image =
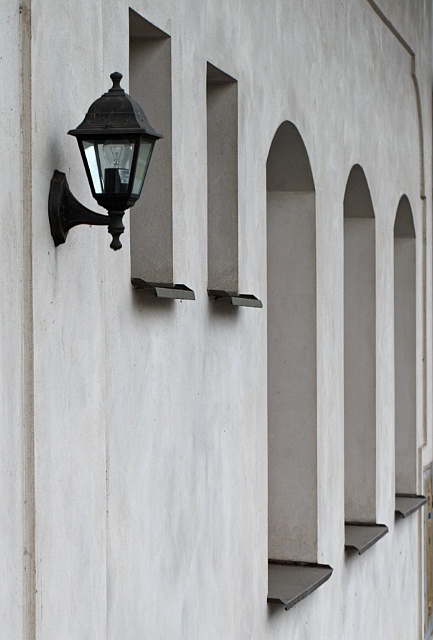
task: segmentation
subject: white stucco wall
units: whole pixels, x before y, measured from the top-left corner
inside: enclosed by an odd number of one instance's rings
[[[24,274],[29,275],[29,198],[24,189],[22,150],[28,147],[28,122],[23,118],[22,103],[28,100],[27,83],[22,81],[22,71],[28,71],[28,43],[25,11],[20,13],[18,2],[13,1],[0,4],[0,21],[9,38],[2,38],[0,44],[0,66],[4,86],[0,94],[0,111],[3,130],[0,142],[0,153],[2,160],[2,196],[0,220],[0,232],[2,239],[2,277],[0,281],[1,310],[0,373],[0,545],[2,549],[0,561],[0,627],[5,636],[21,638],[27,625],[26,571],[31,571],[29,528],[24,513],[24,506],[29,486],[25,463],[29,441],[25,434],[32,431],[30,404],[26,399],[30,386],[24,363],[31,365],[29,333],[29,321],[25,319],[28,289]],[[24,168],[29,170],[31,164],[27,161]]]
[[[31,82],[23,64],[18,3],[0,3],[0,17],[10,39],[0,45],[7,89],[0,101],[6,133],[1,142],[6,160],[3,205],[3,316],[0,351],[1,378],[0,495],[7,518],[0,523],[0,540],[6,552],[1,562],[0,613],[7,640],[204,640],[284,640],[422,639],[421,514],[394,524],[394,439],[393,226],[399,199],[405,192],[413,209],[417,252],[417,427],[421,466],[431,460],[431,78],[430,3],[383,0],[379,5],[414,53],[417,62],[367,0],[223,1],[134,0],[131,8],[171,36],[173,107],[173,279],[194,289],[197,301],[151,302],[130,286],[129,217],[121,251],[112,253],[104,228],[73,228],[65,245],[54,249],[46,213],[49,184],[54,168],[65,172],[75,197],[95,210],[75,141],[65,133],[80,123],[90,103],[110,87],[109,74],[118,69],[128,84],[128,3],[121,0],[31,0]],[[218,310],[207,297],[206,66],[208,61],[238,81],[239,291],[255,294],[266,304],[266,161],[273,135],[284,119],[294,123],[302,136],[311,164],[316,192],[317,300],[317,461],[318,561],[333,566],[333,576],[323,587],[288,612],[267,605],[267,446],[266,309]],[[389,525],[390,533],[363,556],[347,558],[344,551],[343,199],[350,168],[359,162],[366,174],[376,217],[376,470],[376,520]],[[33,611],[31,589],[21,571],[24,543],[33,533],[37,594]],[[22,167],[19,130],[31,115],[31,126],[23,132],[30,140],[32,167]],[[425,157],[420,163],[420,124],[412,75],[415,71],[419,87]],[[423,251],[423,209],[421,196],[425,197],[427,251]],[[35,619],[35,636],[26,620]],[[31,103],[22,86],[31,88]]]

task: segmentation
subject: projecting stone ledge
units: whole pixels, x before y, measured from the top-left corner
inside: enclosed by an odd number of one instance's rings
[[[395,503],[395,513],[403,518],[408,516],[420,509],[427,501],[426,497],[421,495],[411,494],[396,494]]]
[[[345,549],[349,551],[357,551],[360,555],[381,539],[382,537],[388,533],[388,527],[384,525],[372,523],[372,524],[345,522]]]
[[[289,562],[274,560],[269,560],[268,575],[268,603],[279,604],[284,606],[287,611],[289,609],[316,590],[330,578],[333,570],[330,566],[315,564],[296,562]]]
[[[195,300],[195,292],[184,284],[161,283],[157,283],[145,281],[139,278],[132,278],[131,282],[134,288],[151,294],[160,299],[166,299]]]
[[[223,290],[219,290],[209,289],[207,295],[215,301],[224,302],[230,304],[235,307],[243,306],[248,307],[262,308],[263,306],[262,302],[255,296],[251,294],[243,294],[235,292],[228,292]]]

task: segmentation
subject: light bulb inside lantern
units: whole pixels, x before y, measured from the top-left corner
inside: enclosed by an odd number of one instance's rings
[[[123,145],[116,145],[111,143],[107,143],[103,145],[103,152],[108,165],[114,168],[121,167],[120,161],[121,161],[124,149]]]
[[[104,184],[106,193],[125,193],[128,188],[130,177],[130,169],[133,156],[134,146],[130,141],[126,140],[117,141],[113,140],[106,142],[103,146],[103,155],[107,164],[104,173]]]

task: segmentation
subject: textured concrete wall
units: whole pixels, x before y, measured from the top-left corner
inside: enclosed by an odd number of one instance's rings
[[[202,1],[134,0],[132,8],[171,37],[173,105],[173,279],[195,289],[196,301],[158,303],[131,289],[128,214],[122,252],[111,252],[106,229],[80,227],[71,231],[66,244],[54,249],[46,213],[49,183],[54,168],[65,172],[76,198],[94,209],[75,141],[65,133],[81,121],[89,104],[110,86],[108,74],[116,69],[128,76],[128,3],[120,0],[31,1],[31,77],[28,47],[22,55],[19,3],[1,3],[0,18],[9,38],[0,45],[8,88],[0,100],[6,133],[2,140],[5,175],[2,222],[3,314],[1,350],[1,544],[7,551],[1,562],[1,619],[6,638],[48,640],[167,640],[332,639],[421,638],[420,516],[394,524],[393,224],[401,194],[409,196],[416,230],[417,268],[417,443],[421,465],[431,459],[431,256],[431,118],[430,3],[380,2],[391,23],[385,23],[376,4],[367,0],[276,0]],[[317,302],[317,459],[318,561],[334,566],[332,580],[288,613],[267,606],[267,444],[266,309],[218,310],[207,298],[206,62],[238,80],[239,290],[255,294],[266,303],[266,160],[276,129],[285,120],[296,124],[308,152],[316,190]],[[346,560],[344,554],[343,198],[350,168],[358,162],[366,173],[376,217],[376,515],[391,532],[364,556]],[[26,588],[22,563],[23,551],[35,560],[37,594],[33,608],[31,579]],[[32,150],[19,154],[20,126]],[[424,221],[428,248],[422,243]]]
[[[31,431],[31,413],[26,397],[31,388],[27,364],[31,364],[29,333],[29,324],[24,318],[28,300],[30,268],[29,252],[30,226],[30,194],[25,192],[23,170],[30,171],[29,153],[23,161],[22,148],[29,150],[29,95],[26,82],[22,80],[22,73],[29,74],[29,47],[28,16],[24,2],[21,13],[18,2],[0,3],[0,21],[7,34],[0,42],[0,66],[4,86],[0,94],[0,109],[2,128],[0,143],[0,156],[2,160],[2,197],[0,207],[0,235],[2,239],[0,293],[2,301],[0,315],[1,338],[0,346],[0,546],[2,550],[0,561],[0,627],[5,638],[21,638],[27,625],[26,575],[24,568],[30,573],[32,564],[30,543],[31,529],[25,517],[24,507],[28,489],[31,483],[26,472],[26,461],[30,444],[25,435]],[[31,462],[27,471],[32,477]]]

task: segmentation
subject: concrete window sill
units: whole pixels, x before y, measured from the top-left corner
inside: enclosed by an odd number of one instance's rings
[[[134,288],[151,294],[157,298],[164,299],[195,300],[195,292],[183,284],[174,284],[154,283],[145,281],[139,278],[132,278],[131,282]]]
[[[308,563],[269,560],[268,573],[268,603],[282,605],[287,610],[309,595],[327,581],[331,576],[333,569],[327,565],[312,564]]]
[[[395,512],[398,517],[405,518],[414,513],[422,507],[427,501],[426,497],[421,495],[411,494],[396,494],[395,503]]]
[[[345,522],[345,549],[348,551],[357,551],[361,555],[388,533],[388,527],[384,525],[372,523],[373,524]]]
[[[255,296],[251,294],[243,294],[235,292],[227,292],[223,290],[208,290],[208,296],[215,301],[220,302],[231,304],[233,306],[240,306],[249,307],[262,308],[263,306],[262,302]]]

